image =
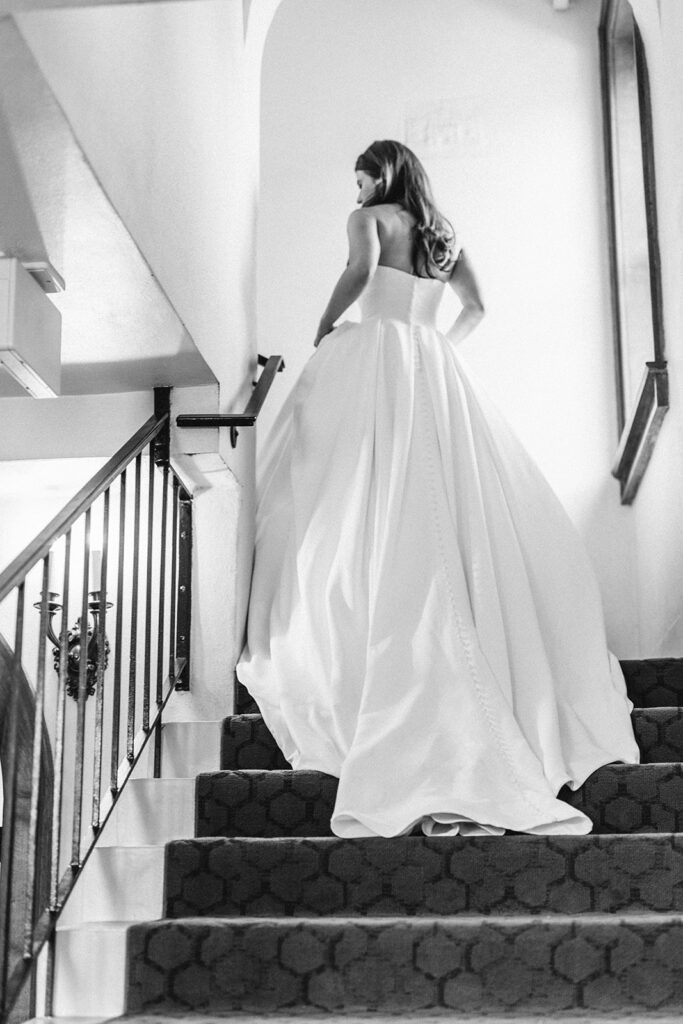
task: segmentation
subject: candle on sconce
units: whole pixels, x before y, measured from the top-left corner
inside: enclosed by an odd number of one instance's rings
[[[63,567],[60,563],[61,561],[52,550],[50,559],[48,581],[48,592],[58,595],[61,591],[63,579]]]
[[[89,573],[89,592],[95,591],[100,592],[101,576],[102,554],[101,550],[93,550],[90,552]]]

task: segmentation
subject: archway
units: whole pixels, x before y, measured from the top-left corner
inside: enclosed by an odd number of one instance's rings
[[[564,13],[539,0],[496,0],[483,6],[474,0],[435,0],[427,6],[416,0],[349,0],[344,9],[310,0],[280,2],[265,44],[261,92],[261,184],[258,237],[259,338],[280,340],[291,380],[309,357],[317,322],[346,259],[345,220],[355,203],[354,158],[373,138],[396,137],[410,145],[426,163],[438,200],[466,243],[484,288],[488,317],[460,350],[542,469],[582,533],[601,579],[612,648],[628,653],[635,630],[635,608],[623,600],[635,587],[631,524],[618,513],[618,485],[609,474],[616,449],[614,381],[611,362],[610,283],[608,274],[597,31],[601,4],[574,4]],[[264,425],[277,414],[277,396],[272,396]]]

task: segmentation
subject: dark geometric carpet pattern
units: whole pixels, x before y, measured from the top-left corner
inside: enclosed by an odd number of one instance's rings
[[[498,914],[683,912],[683,834],[603,835],[537,837],[528,835],[481,837],[398,837],[389,842],[378,837],[348,841],[335,837],[324,839],[293,838],[251,839],[212,838],[175,841],[167,846],[165,915],[170,918],[209,916],[427,916],[469,914]]]
[[[264,722],[260,714],[244,714],[232,716],[224,721],[222,730],[220,767],[224,769],[254,769],[277,770],[288,769],[290,766],[278,748],[274,739]]]
[[[677,915],[575,918],[390,918],[293,920],[255,919],[165,921],[133,926],[129,932],[129,1011],[155,1008],[156,1012],[187,1010],[221,1012],[240,1010],[269,1012],[301,1006],[329,1012],[413,1012],[441,1008],[459,1012],[518,1010],[548,1014],[572,1008],[601,1012],[683,1008],[683,918]]]
[[[648,707],[683,706],[683,659],[677,658],[660,658],[662,659],[625,660],[621,663],[627,685],[628,694],[636,707]]]
[[[221,756],[221,769],[252,769],[277,770],[288,769],[290,766],[281,753],[260,714],[245,714],[233,716],[225,720],[222,733]],[[649,707],[634,709],[632,713],[633,728],[643,763],[683,760],[683,707]]]
[[[159,1014],[348,1014],[540,1015],[545,1020],[558,1013],[630,1016],[683,1011],[683,660],[674,659],[622,662],[634,708],[633,723],[643,765],[601,767],[577,793],[564,789],[560,796],[592,817],[595,830],[588,836],[404,837],[343,841],[329,832],[337,780],[321,773],[292,771],[282,757],[248,693],[237,685],[236,714],[224,722],[220,770],[197,777],[196,839],[175,841],[166,847],[165,920],[134,925],[128,935],[128,1010]]]
[[[197,804],[196,835],[262,837],[331,835],[330,820],[336,795],[337,779],[319,772],[282,770],[243,770],[218,772],[198,776],[196,794]],[[683,762],[641,765],[609,765],[596,770],[579,790],[573,791],[565,787],[559,797],[587,814],[594,823],[593,831],[599,833],[666,832],[683,831]]]
[[[337,791],[337,778],[316,771],[243,770],[218,772],[198,776],[196,790],[196,836],[226,836],[263,837],[292,835],[313,836],[331,836],[330,819]]]

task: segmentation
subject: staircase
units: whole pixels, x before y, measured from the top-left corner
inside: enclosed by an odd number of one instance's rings
[[[246,691],[240,690],[239,713],[223,723],[220,770],[198,775],[196,786],[196,838],[171,841],[166,848],[164,918],[128,928],[128,1013],[191,1015],[250,1013],[255,1015],[350,1014],[435,1016],[496,1015],[646,1016],[679,1013],[683,1004],[683,658],[622,663],[635,709],[633,720],[644,763],[638,766],[609,765],[595,772],[580,791],[561,796],[593,818],[595,831],[588,836],[409,837],[341,840],[328,830],[337,781],[321,773],[289,770]]]

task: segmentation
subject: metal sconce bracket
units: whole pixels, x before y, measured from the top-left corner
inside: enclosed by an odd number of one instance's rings
[[[87,627],[85,637],[85,655],[87,659],[86,678],[86,698],[95,694],[97,674],[101,658],[103,670],[107,668],[110,650],[108,638],[104,637],[104,650],[100,652],[97,638],[99,619],[102,608],[99,591],[89,591],[88,609],[93,621],[92,627]],[[79,697],[79,679],[83,640],[82,624],[79,617],[71,629],[67,630],[67,660],[66,693],[77,702]],[[61,650],[60,641],[53,627],[54,616],[63,609],[56,592],[48,592],[47,608],[48,616],[47,637],[53,645],[53,663],[55,671],[59,674],[61,661]],[[34,603],[35,608],[40,610],[42,602]],[[106,609],[113,607],[112,602],[106,602]]]

